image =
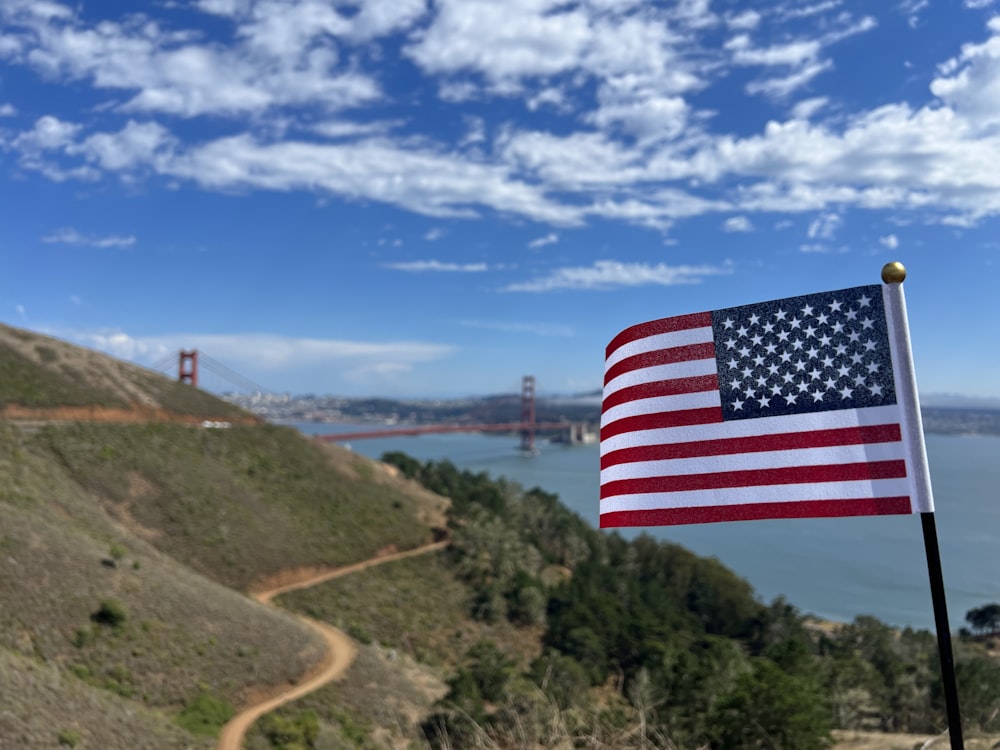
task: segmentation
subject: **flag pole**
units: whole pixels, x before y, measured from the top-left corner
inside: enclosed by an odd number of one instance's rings
[[[935,516],[933,512],[922,512],[921,517],[937,636],[949,733],[952,750],[960,750],[964,748],[960,713],[950,632],[936,528]]]
[[[920,514],[926,555],[940,661],[949,735],[952,750],[964,750],[961,721],[950,630],[935,519],[930,493],[929,476],[915,477],[917,483],[925,486],[928,497]],[[885,264],[881,274],[883,282],[890,288],[891,314],[894,320],[895,335],[903,336],[899,364],[905,372],[900,373],[908,386],[902,390],[912,395],[913,402],[903,411],[912,413],[912,422],[907,425],[911,442],[917,445],[920,451],[924,452],[922,427],[920,423],[919,405],[916,400],[916,386],[911,357],[905,307],[902,294],[902,283],[906,277],[906,269],[900,262]],[[917,464],[927,466],[925,458]]]

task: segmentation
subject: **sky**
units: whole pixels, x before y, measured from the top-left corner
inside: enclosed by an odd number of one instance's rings
[[[1000,1],[958,0],[737,2],[733,0],[167,0],[144,3],[0,0],[0,320],[150,366],[192,347],[273,392],[428,398],[517,392],[523,375],[534,375],[539,394],[580,393],[601,388],[605,346],[623,328],[652,319],[879,282],[883,263],[902,261],[919,392],[1000,398],[996,265],[1000,242]]]

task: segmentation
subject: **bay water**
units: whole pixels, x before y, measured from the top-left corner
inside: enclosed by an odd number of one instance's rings
[[[801,612],[836,621],[850,622],[858,614],[872,615],[890,625],[933,630],[934,623],[920,520],[916,515],[866,518],[790,519],[617,530],[628,538],[644,532],[658,539],[673,541],[699,554],[714,557],[746,579],[765,603],[781,595]],[[948,608],[953,631],[964,625],[964,615],[969,609],[1000,600],[1000,577],[996,568],[1000,543],[1000,437],[926,435]],[[504,477],[526,488],[537,487],[559,495],[562,502],[596,528],[599,514],[599,448],[596,444],[572,446],[539,441],[537,456],[522,455],[516,437],[479,434],[446,434],[357,440],[349,446],[357,453],[377,460],[387,451],[401,451],[422,461],[448,459],[459,468]],[[300,423],[293,425],[308,435],[375,429],[371,426]]]

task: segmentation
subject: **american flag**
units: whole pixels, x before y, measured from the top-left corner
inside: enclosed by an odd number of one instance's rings
[[[771,518],[899,514],[933,510],[900,284],[858,287],[652,321],[626,329],[607,346],[601,429],[601,527],[662,525]]]

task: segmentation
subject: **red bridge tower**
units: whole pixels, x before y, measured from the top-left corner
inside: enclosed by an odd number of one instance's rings
[[[535,449],[534,441],[536,420],[535,411],[535,376],[527,375],[522,377],[521,406],[521,450],[530,453],[534,453]]]
[[[190,351],[180,350],[179,354],[178,373],[178,380],[182,383],[188,383],[197,388],[198,384],[198,352],[196,349]]]

